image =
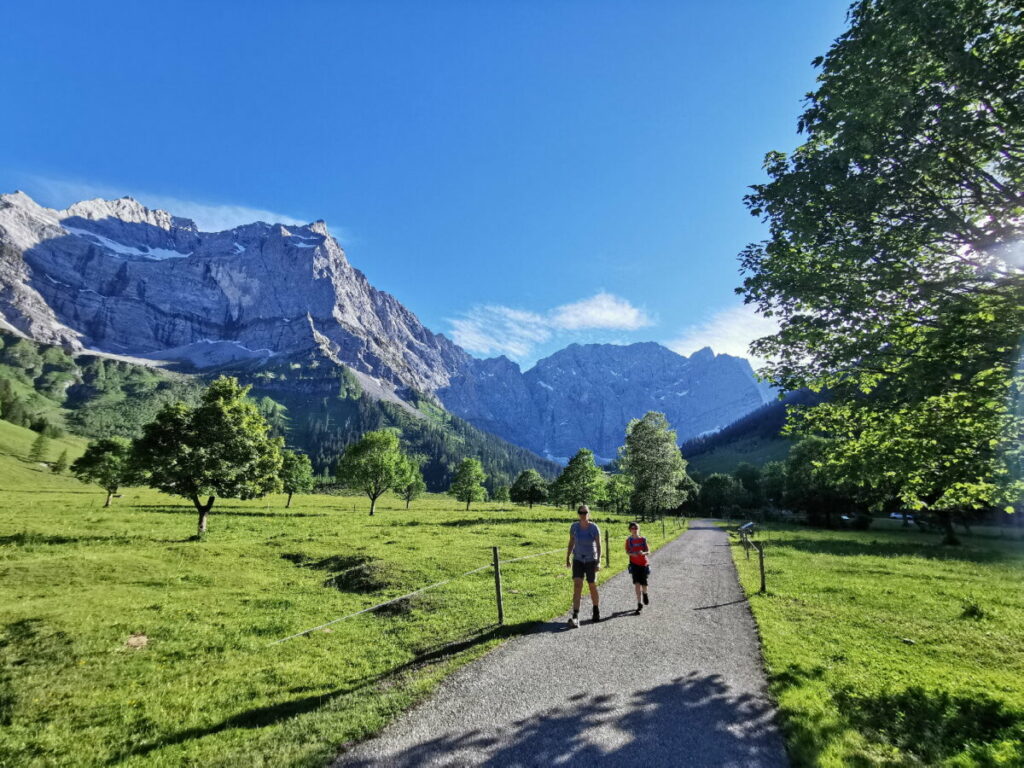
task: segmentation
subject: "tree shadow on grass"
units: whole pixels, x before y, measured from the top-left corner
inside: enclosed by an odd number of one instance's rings
[[[938,544],[912,543],[901,543],[873,540],[825,539],[796,537],[772,541],[766,550],[789,548],[808,553],[848,556],[915,557],[937,560],[957,560],[984,563],[996,562],[1013,558],[1010,553],[994,549],[982,549],[965,545],[952,547]]]
[[[402,664],[375,675],[368,676],[331,691],[301,697],[242,711],[212,725],[187,729],[121,752],[106,762],[110,765],[117,764],[133,756],[146,755],[157,750],[199,739],[231,729],[253,729],[265,727],[298,716],[317,711],[339,698],[379,683],[391,682],[402,676],[427,666],[449,660],[495,639],[504,639],[532,633],[561,631],[565,627],[558,622],[522,622],[505,626],[491,625],[459,640],[437,644],[420,649],[413,658]],[[310,689],[288,689],[291,694]]]
[[[288,518],[327,517],[328,513],[311,513],[280,511],[276,512],[254,510],[243,505],[235,505],[227,504],[223,505],[215,504],[209,513],[213,516],[256,517],[267,518]],[[145,504],[131,505],[133,509],[137,509],[152,513],[186,515],[194,517],[198,514],[194,507]]]
[[[786,766],[785,753],[774,725],[770,704],[749,694],[734,695],[720,676],[694,673],[634,694],[576,694],[563,704],[512,723],[485,730],[452,731],[386,756],[364,756],[359,748],[341,756],[334,767],[365,768],[384,765],[406,768],[428,764],[506,766],[588,765],[617,766]]]
[[[32,546],[41,545],[45,546],[87,543],[99,543],[125,545],[134,544],[147,537],[120,536],[116,535],[106,536],[91,536],[87,535],[73,536],[52,535],[24,532],[0,537],[0,546]]]

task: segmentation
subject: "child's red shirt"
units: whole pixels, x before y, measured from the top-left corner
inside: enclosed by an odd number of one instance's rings
[[[625,547],[631,563],[635,565],[644,566],[649,565],[649,561],[648,556],[642,553],[648,550],[648,545],[645,537],[635,537],[631,536],[626,539]]]

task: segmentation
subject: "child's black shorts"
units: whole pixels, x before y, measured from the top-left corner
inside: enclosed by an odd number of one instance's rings
[[[650,566],[643,566],[630,563],[628,569],[632,577],[632,583],[647,586],[650,572]]]

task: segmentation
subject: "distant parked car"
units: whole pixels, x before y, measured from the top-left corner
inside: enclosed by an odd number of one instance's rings
[[[904,520],[908,522],[913,522],[914,518],[912,514],[908,513],[892,512],[888,515],[890,519]]]

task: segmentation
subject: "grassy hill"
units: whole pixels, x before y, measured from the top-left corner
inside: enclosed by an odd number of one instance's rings
[[[190,541],[196,514],[190,503],[143,488],[129,488],[105,510],[103,491],[28,463],[24,458],[36,433],[0,421],[0,637],[0,766],[321,766],[345,743],[374,733],[405,708],[429,693],[446,674],[508,638],[560,613],[569,605],[571,582],[563,565],[563,549],[573,514],[555,508],[489,503],[465,507],[446,496],[428,495],[406,511],[401,501],[386,496],[371,519],[365,497],[297,496],[286,511],[284,495],[246,502],[219,499],[210,518],[210,533],[203,542]],[[503,558],[557,551],[503,566],[507,628],[496,628],[493,576],[488,570],[460,578],[459,574],[491,562],[491,546],[499,546]],[[455,581],[419,596],[278,645],[270,642],[448,578]],[[626,517],[598,514],[614,540],[626,536]],[[626,566],[625,557],[612,547],[612,567],[601,572],[602,580]],[[85,441],[66,437],[54,443],[75,455]],[[649,539],[660,546],[660,528]]]
[[[789,406],[810,405],[820,401],[821,397],[807,391],[798,391],[786,395],[783,399],[769,403],[745,416],[716,433],[687,441],[680,448],[691,469],[706,474],[718,472],[732,473],[739,464],[745,462],[759,467],[768,462],[785,460],[793,441],[781,435]]]

